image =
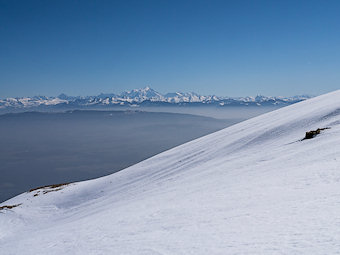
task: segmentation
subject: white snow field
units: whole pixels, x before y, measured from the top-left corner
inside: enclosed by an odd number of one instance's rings
[[[93,180],[52,188],[47,188],[25,193],[4,202],[0,206],[21,204],[14,208],[0,210],[0,254],[203,254],[340,254],[340,90],[283,108],[243,122],[172,149],[112,175]],[[330,126],[312,139],[301,141],[307,131]]]

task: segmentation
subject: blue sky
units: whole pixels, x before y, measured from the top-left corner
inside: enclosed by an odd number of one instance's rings
[[[0,0],[0,97],[43,95],[57,95],[63,92],[70,95],[95,95],[100,93],[119,92],[148,85],[161,92],[179,91],[193,91],[204,94],[214,94],[228,96],[240,96],[261,94],[286,96],[300,94],[312,94],[316,95],[340,88],[340,1],[194,1],[127,1],[69,1]]]

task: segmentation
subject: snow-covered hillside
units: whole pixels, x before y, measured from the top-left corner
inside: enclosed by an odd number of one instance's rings
[[[94,180],[35,190],[25,193],[5,202],[1,206],[20,206],[0,211],[0,254],[339,254],[340,248],[340,90],[283,108],[246,121],[167,151],[115,174]],[[329,127],[313,139],[302,140],[306,131]]]

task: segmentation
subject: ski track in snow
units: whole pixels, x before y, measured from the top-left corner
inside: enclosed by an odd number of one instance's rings
[[[22,204],[10,210],[0,210],[0,254],[284,254],[340,254],[340,90],[331,93],[301,102],[251,119],[169,150],[117,173],[97,179],[70,184],[60,190],[34,196],[38,191],[24,193],[5,202],[0,206]],[[313,139],[301,141],[306,131],[330,126]]]

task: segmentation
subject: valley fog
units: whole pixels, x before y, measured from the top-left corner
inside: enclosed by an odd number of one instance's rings
[[[98,177],[113,173],[178,145],[221,129],[246,119],[274,109],[263,107],[250,109],[246,107],[225,108],[217,110],[212,108],[192,107],[172,107],[148,108],[139,109],[144,111],[81,111],[77,110],[60,113],[40,113],[36,112],[18,113],[0,115],[0,159],[1,163],[0,168],[0,201],[4,201],[16,195],[36,187],[51,184],[79,181]],[[173,113],[165,113],[161,111],[167,111]]]

